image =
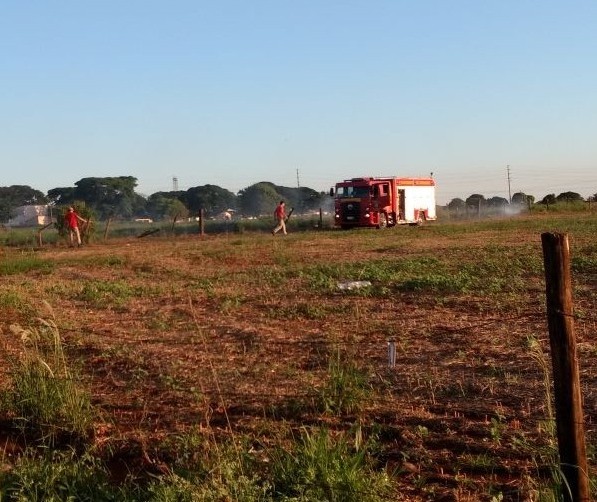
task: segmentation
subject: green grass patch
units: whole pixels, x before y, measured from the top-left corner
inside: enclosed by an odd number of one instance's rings
[[[68,366],[57,327],[53,322],[43,321],[39,328],[25,329],[16,325],[11,326],[11,332],[22,340],[24,350],[21,358],[13,363],[11,370],[11,386],[2,397],[4,412],[8,414],[19,428],[32,435],[45,444],[52,445],[63,440],[78,441],[85,439],[90,434],[92,423],[92,410],[88,393],[79,385],[77,376]]]
[[[136,286],[122,280],[109,281],[105,280],[92,280],[86,282],[74,295],[74,299],[85,301],[96,307],[105,308],[111,306],[122,307],[132,298],[145,296],[150,297],[155,295],[157,290],[155,288],[146,286]]]
[[[20,456],[11,470],[0,472],[0,499],[4,501],[52,502],[67,501],[102,501],[135,500],[133,491],[127,493],[126,487],[113,484],[108,471],[100,459],[89,454],[77,455],[74,450],[60,451],[43,451],[30,449]]]
[[[355,360],[337,349],[329,357],[327,378],[323,386],[317,389],[317,406],[320,411],[340,416],[359,412],[364,406],[367,399],[371,393],[371,389],[366,373],[356,365]]]
[[[26,300],[22,296],[19,292],[12,290],[6,291],[0,291],[0,308],[14,310],[23,313],[30,313],[32,310],[30,306]]]
[[[319,303],[311,302],[297,302],[290,305],[279,306],[268,309],[268,317],[276,319],[297,319],[320,320],[328,318],[333,315],[348,311],[348,307],[336,304],[330,306]]]
[[[325,429],[313,432],[303,429],[302,435],[296,443],[294,449],[279,449],[274,455],[272,468],[276,500],[315,501],[372,502],[388,500],[387,495],[391,486],[387,475],[374,469],[367,452],[367,447],[357,439],[351,444],[347,436],[342,434],[334,435]]]
[[[109,255],[105,256],[97,255],[90,255],[92,256],[79,257],[76,261],[81,264],[85,266],[94,267],[107,267],[111,268],[118,267],[126,267],[129,263],[129,259],[126,257],[115,255]],[[68,262],[71,262],[70,258]]]
[[[10,256],[0,262],[0,275],[10,275],[23,274],[32,271],[37,271],[46,274],[53,272],[54,264],[50,261],[42,259],[34,254],[25,254],[18,256]]]
[[[597,274],[597,254],[593,255],[578,255],[572,256],[571,261],[571,268],[573,272],[583,274]]]
[[[474,281],[471,276],[466,273],[462,272],[457,274],[444,274],[438,273],[419,276],[402,281],[397,284],[398,289],[402,291],[430,291],[448,293],[460,293],[465,292],[471,289]]]

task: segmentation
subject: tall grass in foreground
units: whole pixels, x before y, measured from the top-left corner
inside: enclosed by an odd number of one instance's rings
[[[297,502],[327,501],[338,502],[377,502],[392,500],[390,476],[382,469],[376,469],[371,460],[370,445],[363,441],[360,429],[347,433],[334,434],[327,430],[304,428],[298,439],[285,448],[278,446],[262,451],[263,459],[258,462],[248,441],[243,446],[203,439],[200,445],[192,441],[185,445],[186,450],[177,452],[180,456],[164,474],[147,478],[143,482],[131,476],[120,483],[115,483],[105,462],[90,451],[78,455],[75,451],[27,450],[14,463],[11,468],[0,470],[0,501],[56,502],[70,500],[84,501],[211,502],[229,501],[242,502],[272,502],[276,501]]]
[[[544,447],[538,446],[528,447],[537,466],[548,465],[551,478],[543,485],[537,484],[538,502],[556,502],[563,499],[563,495],[567,488],[559,464],[556,434],[556,426],[552,400],[550,366],[539,342],[535,337],[531,336],[526,340],[531,358],[537,363],[543,377],[544,397],[547,415],[546,420],[539,423],[539,429],[545,436],[548,442]]]
[[[65,439],[78,441],[86,438],[90,433],[92,425],[92,409],[88,393],[79,387],[76,377],[67,364],[59,332],[56,325],[53,321],[40,320],[40,327],[27,329],[17,325],[10,325],[11,332],[20,338],[23,344],[23,352],[11,369],[11,386],[5,393],[2,400],[4,411],[21,430],[33,436],[44,444],[53,445]]]
[[[180,501],[184,502],[207,501],[221,501],[228,500],[252,502],[271,502],[271,485],[263,473],[263,465],[256,461],[256,458],[248,453],[251,443],[238,437],[229,441],[217,442],[212,439],[203,438],[197,441],[198,436],[191,435],[181,439],[187,444],[180,444],[184,449],[179,452],[180,456],[169,473],[157,479],[149,485],[146,500],[158,502]]]
[[[376,471],[369,465],[366,446],[356,441],[353,446],[344,435],[333,437],[329,431],[322,429],[314,432],[305,431],[293,450],[280,449],[274,457],[272,467],[276,500],[305,501],[372,502],[386,500],[391,484],[386,473],[382,471]]]
[[[47,274],[53,272],[54,265],[51,261],[38,257],[31,253],[24,253],[20,255],[10,255],[2,260],[0,263],[0,275],[14,275],[26,273],[32,270],[41,272]]]
[[[328,366],[328,373],[327,380],[323,386],[318,390],[318,409],[324,412],[339,416],[359,412],[362,408],[371,391],[370,385],[368,383],[366,374],[354,364],[353,359],[347,357],[338,350],[330,355]]]
[[[43,452],[28,450],[16,460],[15,464],[11,469],[0,472],[0,501],[29,502],[95,501],[140,500],[131,496],[133,490],[127,490],[128,486],[115,486],[110,482],[109,473],[99,459],[89,454],[78,456],[71,450],[65,452],[57,451],[47,451]]]

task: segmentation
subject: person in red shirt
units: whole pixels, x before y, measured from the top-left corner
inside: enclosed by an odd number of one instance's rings
[[[285,203],[282,199],[277,206],[274,212],[274,217],[277,223],[276,227],[272,231],[272,235],[275,235],[278,231],[282,230],[284,235],[287,235],[287,232],[285,222],[286,218],[285,207]]]
[[[75,238],[76,236],[77,245],[81,246],[82,242],[78,225],[78,221],[86,223],[87,221],[79,215],[76,212],[73,207],[69,207],[65,215],[65,222],[69,235],[70,242],[70,246],[73,247]]]

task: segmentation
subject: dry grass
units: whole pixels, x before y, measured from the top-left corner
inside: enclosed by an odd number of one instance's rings
[[[160,445],[169,437],[201,429],[217,436],[244,435],[263,447],[305,424],[319,424],[339,431],[360,423],[365,434],[378,439],[378,461],[387,466],[402,500],[488,500],[501,493],[504,500],[523,500],[549,481],[551,437],[543,371],[528,344],[537,342],[546,354],[548,347],[544,305],[540,231],[569,230],[573,250],[583,250],[585,272],[575,276],[577,324],[590,453],[594,446],[596,414],[595,315],[597,246],[593,245],[595,221],[577,216],[571,218],[500,221],[374,231],[291,233],[286,237],[256,234],[197,237],[128,239],[95,244],[79,249],[47,248],[35,255],[52,265],[3,276],[0,293],[4,345],[16,351],[6,326],[30,321],[35,305],[43,299],[51,305],[71,359],[81,368],[98,413],[95,441],[124,452],[129,444],[139,444],[143,462],[158,463],[169,458]],[[371,391],[352,415],[322,414],[316,404],[318,391],[326,384],[330,356],[339,351],[366,373]],[[369,279],[373,287],[351,292],[337,290],[338,280]],[[387,341],[396,340],[397,360],[395,368],[387,367]],[[4,250],[3,260],[18,259],[14,251]]]

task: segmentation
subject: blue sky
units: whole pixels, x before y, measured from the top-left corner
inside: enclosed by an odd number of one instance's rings
[[[92,0],[1,0],[0,11],[0,186],[26,184],[45,192],[50,188],[70,186],[83,177],[128,175],[138,177],[140,194],[171,190],[176,176],[180,189],[212,183],[235,192],[259,181],[326,190],[336,181],[357,176],[422,176],[434,172],[440,204],[472,193],[508,197],[507,169],[510,165],[512,193],[520,191],[537,196],[571,190],[587,196],[597,192],[597,2],[538,0],[426,0],[220,0],[216,1]]]

